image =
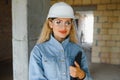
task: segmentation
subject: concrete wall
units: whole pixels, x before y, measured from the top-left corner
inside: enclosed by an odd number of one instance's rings
[[[52,4],[58,1],[64,1],[70,4],[70,5],[80,7],[78,8],[83,8],[83,6],[88,8],[88,7],[95,6],[96,8],[94,11],[93,9],[94,13],[94,37],[92,49],[92,62],[99,63],[103,63],[116,64],[120,64],[120,14],[119,16],[120,12],[120,0],[51,0],[51,4]],[[79,9],[81,10],[83,9]]]
[[[28,0],[28,27],[29,25],[28,30],[28,40],[29,40],[28,44],[29,48],[28,52],[30,53],[31,50],[36,43],[37,40],[40,34],[40,32],[42,28],[43,24],[46,19],[46,18],[50,4],[50,1],[48,0]]]
[[[28,80],[28,75],[29,59],[29,55],[31,50],[35,44],[40,33],[40,29],[42,28],[43,23],[46,18],[47,10],[48,12],[49,2],[50,4],[49,0],[12,0],[12,37],[13,47],[12,45],[13,49],[13,76],[14,80]]]
[[[12,60],[12,8],[11,10],[12,6],[12,0],[0,0],[0,61]],[[46,18],[44,17],[46,17],[49,5],[46,4],[46,2],[49,3],[51,2],[47,2],[50,0],[47,1],[37,0],[32,1],[34,0],[28,0],[28,11],[27,9],[28,13],[27,11],[28,15],[28,18],[27,16],[28,21],[27,23],[29,27],[27,29],[29,33],[27,34],[29,35],[28,40],[29,38],[28,47],[29,45],[28,52],[30,53],[31,50],[35,44],[39,36],[43,23]],[[18,12],[20,13],[23,11]],[[21,14],[17,15],[20,16],[20,15]],[[43,16],[40,16],[41,15]]]

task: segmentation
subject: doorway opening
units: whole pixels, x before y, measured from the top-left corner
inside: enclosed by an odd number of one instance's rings
[[[88,61],[88,63],[91,63],[91,52],[93,40],[93,30],[94,20],[94,16],[92,11],[76,11],[75,15],[76,19],[75,20],[77,28],[77,32],[78,40],[80,45],[84,50],[86,54]]]
[[[93,42],[93,25],[94,21],[93,12],[91,11],[76,11],[76,15],[77,27],[78,38],[80,43],[87,43],[92,44]]]

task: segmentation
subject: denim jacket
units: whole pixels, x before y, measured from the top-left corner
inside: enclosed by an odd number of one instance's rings
[[[69,67],[72,65],[73,65],[75,57],[79,51],[82,51],[81,64],[82,65],[80,65],[82,69],[86,72],[86,76],[84,80],[91,80],[90,74],[88,68],[87,62],[85,54],[81,48],[76,44],[69,41],[69,38],[68,38],[61,43],[59,43],[52,35],[50,39],[50,40],[43,43],[37,44],[36,44],[31,52],[29,66],[29,80],[71,80],[70,77]]]

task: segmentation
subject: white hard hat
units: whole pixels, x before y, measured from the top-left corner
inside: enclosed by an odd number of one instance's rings
[[[71,6],[64,2],[59,2],[54,4],[53,4],[50,9],[48,14],[47,18],[51,18],[55,17],[62,18],[74,18],[74,12],[72,7]]]

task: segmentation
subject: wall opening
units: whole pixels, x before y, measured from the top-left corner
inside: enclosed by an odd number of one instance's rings
[[[91,11],[76,11],[76,14],[77,26],[78,38],[80,43],[87,43],[92,44],[93,42],[93,25],[94,21],[93,12]]]
[[[0,0],[0,80],[13,80],[13,68],[12,63],[13,65],[12,58],[12,17],[11,13],[12,15],[11,11],[12,3],[11,5],[12,1],[13,0]]]
[[[77,34],[79,42],[79,43],[84,50],[86,54],[88,62],[89,65],[91,62],[91,52],[93,40],[93,29],[94,19],[93,12],[91,11],[76,11],[75,15],[76,19],[75,18],[76,22],[77,30]]]

